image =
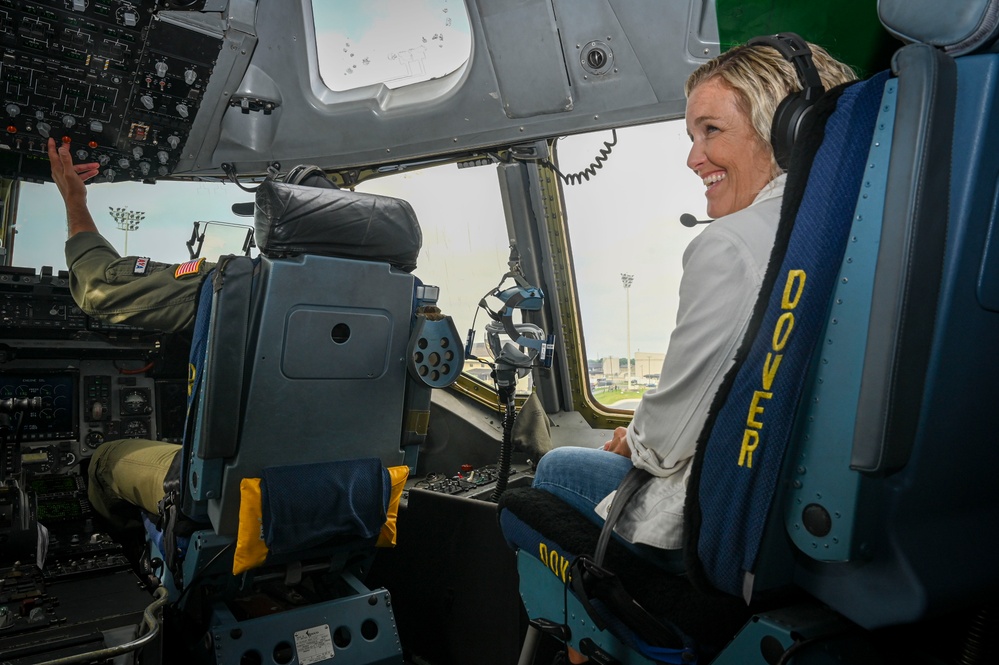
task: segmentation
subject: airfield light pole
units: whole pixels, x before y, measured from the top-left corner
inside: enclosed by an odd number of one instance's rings
[[[116,224],[118,229],[125,232],[124,255],[128,256],[128,232],[138,230],[140,224],[144,218],[145,212],[129,210],[127,207],[109,207],[110,213]]]
[[[627,353],[626,364],[627,362],[627,389],[631,389],[631,358],[630,335],[630,288],[634,280],[634,275],[621,273],[621,277],[626,295],[626,331]]]

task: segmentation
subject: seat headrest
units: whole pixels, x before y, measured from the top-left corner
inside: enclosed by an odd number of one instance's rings
[[[422,234],[415,214],[408,202],[396,198],[337,189],[328,189],[266,180],[255,190],[254,231],[256,245],[265,256],[274,257],[309,254],[385,262],[408,273],[415,269],[422,242]]]
[[[878,5],[879,20],[891,34],[907,43],[922,43],[940,48],[953,57],[974,52],[996,51],[999,34],[999,0],[966,0],[956,3],[937,0],[879,0]]]

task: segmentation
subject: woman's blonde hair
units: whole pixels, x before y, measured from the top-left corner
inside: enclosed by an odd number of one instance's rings
[[[762,43],[751,46],[739,45],[703,64],[688,77],[684,88],[687,98],[695,88],[713,78],[720,78],[736,95],[740,109],[747,114],[758,138],[770,151],[773,173],[780,173],[770,142],[772,121],[779,103],[788,95],[803,89],[794,64],[788,60],[774,47]],[[839,84],[855,80],[857,76],[851,68],[835,59],[822,47],[809,43],[813,61],[823,86],[827,90]]]

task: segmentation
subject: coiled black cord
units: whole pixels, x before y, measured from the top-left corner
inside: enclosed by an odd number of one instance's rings
[[[516,390],[515,386],[500,387],[499,394],[500,398],[505,400],[505,411],[503,421],[503,435],[498,464],[498,476],[491,498],[492,502],[497,502],[507,486],[511,468],[511,460],[513,449],[513,426],[516,419],[515,394]]]
[[[603,141],[603,148],[599,149],[599,154],[595,156],[594,161],[583,170],[575,173],[563,174],[552,162],[547,159],[540,160],[540,164],[552,170],[565,185],[576,185],[589,180],[591,176],[595,176],[597,171],[603,167],[617,142],[617,138],[616,129],[612,129],[612,137],[611,141]]]

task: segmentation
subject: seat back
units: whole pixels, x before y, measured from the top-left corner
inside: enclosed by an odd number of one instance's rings
[[[241,257],[221,262],[214,277],[204,371],[197,400],[192,404],[193,427],[186,451],[184,514],[209,519],[217,535],[235,537],[239,521],[240,483],[245,478],[261,478],[265,468],[377,457],[385,467],[415,463],[416,446],[402,448],[408,382],[407,353],[415,308],[416,278],[391,263],[410,269],[421,239],[411,208],[402,200],[269,182],[258,191],[255,217],[257,242],[263,254],[256,262]],[[351,240],[364,227],[376,246],[380,233],[396,237],[372,252],[372,245]]]
[[[990,491],[989,471],[999,460],[987,419],[989,395],[999,394],[999,320],[987,294],[996,288],[991,226],[994,217],[997,137],[990,108],[995,94],[995,54],[951,58],[925,44],[901,48],[893,60],[894,78],[886,85],[847,246],[784,463],[778,494],[759,556],[744,569],[755,591],[792,582],[866,629],[908,623],[973,604],[999,584],[999,573],[993,564],[996,538],[986,526],[999,520],[999,504]],[[701,495],[718,489],[702,480]]]
[[[994,109],[999,55],[971,55],[953,59],[926,45],[911,45],[898,52],[892,65],[899,78],[895,106],[887,178],[869,194],[883,203],[883,216],[864,218],[876,225],[857,240],[874,259],[869,273],[850,282],[868,285],[867,325],[858,330],[829,331],[830,351],[819,366],[788,478],[789,490],[782,517],[798,555],[793,581],[864,628],[901,624],[971,605],[999,588],[999,571],[994,564],[998,540],[991,526],[999,522],[999,503],[993,490],[992,471],[999,462],[989,415],[999,390],[999,275],[994,227],[999,138]],[[836,346],[859,348],[850,364],[841,363],[831,351]]]
[[[987,413],[999,390],[999,326],[994,225],[999,136],[993,114],[999,58],[996,54],[969,55],[955,59],[930,46],[915,44],[899,50],[893,61],[894,78],[885,87],[847,245],[798,413],[759,555],[746,570],[744,590],[758,591],[792,582],[865,629],[904,624],[975,605],[999,588],[999,572],[993,562],[998,539],[989,526],[999,522],[999,504],[992,490],[991,471],[999,461]],[[701,495],[718,489],[701,481]]]

